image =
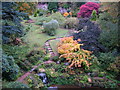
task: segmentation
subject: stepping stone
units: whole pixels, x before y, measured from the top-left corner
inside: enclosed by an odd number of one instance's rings
[[[52,55],[55,53],[51,52],[49,53]]]
[[[44,45],[49,46],[49,44],[47,43]]]
[[[51,52],[53,52],[53,50],[51,49],[48,50]]]
[[[49,48],[46,49],[51,50],[50,46]]]

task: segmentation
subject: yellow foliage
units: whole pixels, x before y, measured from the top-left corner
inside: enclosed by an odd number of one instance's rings
[[[79,43],[75,40],[73,40],[73,37],[64,37],[66,38],[62,38],[58,45],[58,53],[61,54],[59,58],[66,58],[66,59],[70,64],[68,68],[70,68],[74,66],[75,67],[81,67],[81,66],[84,62],[86,66],[89,67],[91,65],[88,61],[90,58],[91,60],[91,55],[89,54],[93,53],[87,50],[81,49],[80,46],[84,45],[82,44],[77,44]],[[82,41],[80,39],[77,41]]]

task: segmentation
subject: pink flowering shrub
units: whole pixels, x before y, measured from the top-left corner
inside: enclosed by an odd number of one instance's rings
[[[92,13],[93,10],[97,10],[96,11],[98,15],[98,10],[100,6],[98,3],[91,2],[87,2],[87,3],[81,6],[80,8],[80,12],[77,13],[77,17],[84,17],[82,18],[86,17],[90,17]]]

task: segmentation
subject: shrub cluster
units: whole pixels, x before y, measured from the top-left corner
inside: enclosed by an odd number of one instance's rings
[[[56,20],[51,20],[50,22],[46,23],[43,24],[44,30],[48,35],[53,36],[56,34],[55,30],[58,29],[59,25],[58,21]]]
[[[86,50],[89,50],[95,52],[93,53],[98,53],[100,51],[104,52],[105,50],[105,49],[98,41],[99,36],[101,31],[97,23],[96,25],[94,22],[92,22],[87,18],[83,18],[79,19],[79,22],[77,30],[81,31],[78,33],[73,34],[75,40],[80,39],[82,40],[78,43],[83,43],[84,45],[80,47]]]
[[[14,37],[18,37],[23,35],[23,28],[20,22],[21,21],[21,17],[27,17],[27,15],[26,14],[15,10],[14,8],[16,5],[16,3],[14,2],[3,2],[2,5],[2,31],[3,37],[2,35],[3,43],[8,43],[12,41],[14,39],[16,38]]]
[[[9,81],[11,80],[15,80],[16,79],[18,74],[19,74],[19,68],[17,64],[15,64],[14,58],[12,56],[8,56],[5,54],[3,54],[2,57],[2,75],[3,79],[5,79]]]
[[[118,35],[119,37],[118,30],[118,23],[116,22],[117,23],[113,23],[113,19],[112,16],[109,16],[111,15],[106,12],[102,13],[101,12],[99,19],[98,20],[98,24],[99,22],[101,29],[102,27],[102,33],[100,35],[99,42],[103,45],[110,50],[114,50],[112,49],[120,47],[119,43],[119,39]]]
[[[115,61],[115,57],[112,52],[107,52],[109,53],[100,53],[98,59],[98,60],[100,63],[100,65],[102,68],[107,70],[107,69],[110,64],[111,63]]]
[[[25,88],[29,88],[29,89],[31,88],[27,85],[20,82],[14,81],[16,82],[11,82],[4,86],[4,88],[15,88],[13,89],[18,88],[20,89]]]
[[[78,13],[78,17],[84,17],[82,18],[86,17],[90,17],[93,10],[97,10],[96,11],[98,15],[98,10],[100,6],[99,5],[98,3],[91,2],[87,2],[87,3],[81,6],[80,8],[80,12]]]

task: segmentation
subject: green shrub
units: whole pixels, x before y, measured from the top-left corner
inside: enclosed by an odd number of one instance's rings
[[[102,28],[102,33],[100,35],[99,42],[110,50],[114,50],[113,49],[118,47],[119,40],[118,39],[118,23],[117,22],[113,22],[114,19],[109,13],[105,12],[103,14],[102,12],[99,16],[98,20],[96,21],[99,23],[101,30]]]
[[[93,10],[91,16],[91,21],[96,21],[97,17],[97,15],[96,10]]]
[[[34,17],[37,17],[37,12],[35,12],[34,15]]]
[[[44,53],[42,49],[40,48],[35,48],[32,50],[26,55],[27,59],[26,60],[28,61],[33,65],[37,63],[44,55]]]
[[[102,33],[100,35],[99,42],[110,50],[114,50],[112,49],[117,48],[119,40],[118,42],[118,31],[117,24],[113,24],[113,23],[108,22],[104,24],[110,25],[108,26],[112,28],[102,30]]]
[[[50,22],[46,23],[43,24],[44,29],[47,34],[51,36],[54,36],[56,34],[55,30],[58,29],[59,25],[58,21],[56,20],[51,20]]]
[[[68,17],[65,23],[65,26],[64,27],[69,29],[74,28],[76,27],[78,23],[78,19],[74,17],[70,17],[69,19]]]
[[[112,52],[107,52],[109,53],[100,53],[98,59],[99,63],[100,61],[100,66],[104,69],[108,69],[106,68],[110,65],[109,64],[115,61],[115,57]]]
[[[18,46],[8,45],[4,44],[3,47],[4,52],[5,51],[7,55],[12,56],[13,56],[14,60],[15,58],[15,63],[19,63],[20,61],[24,61],[26,59],[27,51],[28,53],[31,48],[28,47],[30,46],[24,45]]]
[[[29,88],[29,86],[20,82],[14,81],[16,82],[11,82],[6,85],[5,88]]]
[[[58,8],[58,2],[49,2],[48,5],[48,9],[50,12],[54,11],[52,12],[56,12]]]
[[[66,19],[62,16],[60,12],[55,12],[57,13],[54,13],[47,18],[50,18],[52,20],[53,19],[57,20],[60,26],[64,25]]]
[[[54,13],[47,17],[46,16],[42,16],[38,17],[36,23],[34,24],[41,25],[44,23],[50,22],[52,19],[57,20],[60,26],[63,26],[65,22],[66,19],[60,14],[62,13],[57,12],[55,13]]]
[[[120,57],[117,57],[115,61],[112,63],[110,63],[109,67],[106,69],[116,74],[119,74],[120,70],[119,68],[120,66]]]
[[[3,54],[2,57],[2,75],[3,79],[5,79],[9,81],[10,80],[15,80],[17,77],[19,73],[19,69],[20,70],[17,64],[15,64],[14,58],[12,56],[8,56],[5,54]]]

